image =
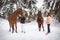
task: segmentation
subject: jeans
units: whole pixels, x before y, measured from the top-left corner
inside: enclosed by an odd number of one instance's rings
[[[49,34],[50,32],[50,24],[47,24],[48,32]]]

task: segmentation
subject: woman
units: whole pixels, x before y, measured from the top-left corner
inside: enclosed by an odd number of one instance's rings
[[[39,31],[41,30],[41,25],[43,29],[44,32],[44,28],[43,25],[44,19],[42,15],[41,11],[38,11],[37,18],[37,20]]]
[[[51,19],[51,14],[50,13],[46,13],[47,18],[46,19],[47,29],[48,29],[46,34],[50,33],[50,29]]]
[[[26,18],[25,13],[23,13],[20,19],[21,19],[20,22],[21,20],[21,24],[22,32],[25,33],[24,24],[25,24],[25,20]]]

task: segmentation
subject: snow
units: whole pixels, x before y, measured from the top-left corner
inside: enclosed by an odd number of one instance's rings
[[[57,23],[59,22],[55,19],[52,19],[51,25],[50,29],[51,27],[51,33],[50,33],[47,35],[46,36],[47,28],[45,21],[44,23],[44,27],[45,31],[41,30],[39,33],[38,29],[38,25],[36,21],[36,20],[29,23],[25,23],[24,28],[26,32],[27,33],[22,33],[21,30],[22,30],[21,27],[21,23],[19,21],[17,24],[18,29],[18,33],[13,32],[15,33],[13,33],[9,32],[9,26],[8,21],[1,18],[0,19],[0,40],[60,40],[60,23]],[[45,17],[45,19],[46,19],[46,18]],[[41,29],[42,29],[42,28],[41,27]]]

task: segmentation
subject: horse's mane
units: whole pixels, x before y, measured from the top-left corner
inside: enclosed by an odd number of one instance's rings
[[[22,9],[20,8],[16,10],[11,14],[13,14],[18,15],[21,11],[22,13]]]

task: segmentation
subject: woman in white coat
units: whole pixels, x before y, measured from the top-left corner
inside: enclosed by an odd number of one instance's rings
[[[47,12],[46,16],[47,16],[46,20],[47,28],[47,33],[46,34],[50,33],[50,29],[51,19],[51,14]]]

